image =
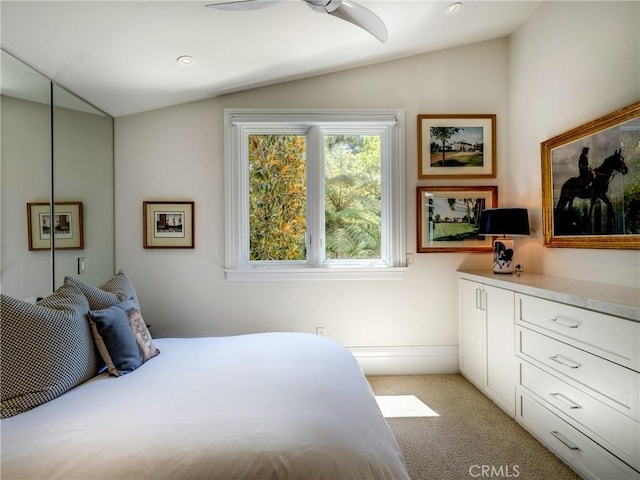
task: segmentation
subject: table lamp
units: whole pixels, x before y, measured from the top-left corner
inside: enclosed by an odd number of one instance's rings
[[[524,208],[496,208],[492,209],[485,209],[481,214],[478,234],[483,235],[496,236],[501,235],[501,238],[495,238],[493,244],[493,271],[496,273],[513,273],[515,268],[513,263],[514,257],[514,241],[506,236],[514,236],[529,235],[530,231],[528,217],[528,211]]]

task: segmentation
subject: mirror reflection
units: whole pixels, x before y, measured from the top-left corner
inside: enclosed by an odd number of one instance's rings
[[[19,298],[45,295],[52,290],[53,275],[51,251],[28,251],[27,202],[51,202],[51,137],[50,80],[2,51],[1,64],[1,95],[0,99],[1,121],[1,189],[1,287],[3,293]]]
[[[99,284],[112,275],[114,266],[113,165],[113,119],[55,83],[52,88],[53,122],[53,193],[55,201],[54,214],[64,220],[68,216],[73,223],[81,220],[77,216],[78,212],[74,205],[80,202],[82,207],[82,249],[73,249],[79,242],[67,242],[63,235],[55,242],[54,268],[55,276],[54,289],[62,285],[65,276],[77,276],[88,283]],[[79,231],[70,229],[67,235],[77,235]]]
[[[0,286],[4,294],[19,298],[43,297],[62,284],[66,275],[77,276],[88,283],[99,284],[114,273],[113,159],[113,119],[11,56],[2,50],[1,93],[1,202],[1,269]],[[37,250],[29,250],[30,243],[45,247]],[[47,207],[53,203],[53,213]],[[34,218],[27,222],[30,212]]]

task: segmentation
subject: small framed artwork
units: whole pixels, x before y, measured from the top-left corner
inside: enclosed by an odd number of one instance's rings
[[[194,248],[194,202],[190,201],[162,202],[147,201],[143,203],[143,248]]]
[[[417,187],[417,253],[444,252],[488,252],[493,250],[492,237],[480,236],[478,232],[480,217],[483,210],[497,207],[498,186],[459,187]]]
[[[418,177],[422,179],[455,178],[496,178],[496,114],[460,114],[456,115],[440,114],[419,114],[418,119]]]
[[[51,204],[46,202],[27,203],[28,239],[28,247],[30,251],[51,250],[51,242],[53,234],[53,243],[56,250],[84,249],[82,210],[82,202],[56,202],[54,206],[53,217],[51,213]]]
[[[541,143],[543,219],[543,242],[546,247],[640,249],[640,155],[637,148],[640,143],[640,101],[630,105]]]

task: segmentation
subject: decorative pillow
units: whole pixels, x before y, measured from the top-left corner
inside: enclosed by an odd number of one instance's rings
[[[74,277],[66,276],[64,283],[74,285],[85,295],[89,303],[90,310],[98,310],[105,309],[126,300],[132,300],[135,304],[136,308],[140,311],[139,301],[133,284],[121,269],[117,274],[97,287]],[[107,366],[103,359],[104,357],[100,352],[97,357],[98,363],[98,372],[102,373]]]
[[[155,346],[138,308],[133,300],[125,300],[125,301],[105,309],[89,311],[91,328],[97,348],[105,362],[111,375],[120,376],[131,372],[147,361],[160,353]]]
[[[65,284],[71,284],[77,287],[87,298],[91,310],[98,310],[107,308],[120,302],[126,300],[133,300],[138,310],[140,310],[137,294],[132,283],[125,273],[120,271],[117,275],[106,281],[98,287],[94,286],[74,277],[65,276]]]
[[[86,317],[89,307],[86,297],[73,285],[64,285],[52,294],[35,304],[0,294],[0,331],[1,417],[6,418],[22,413],[53,399],[97,374],[96,354],[92,335]]]

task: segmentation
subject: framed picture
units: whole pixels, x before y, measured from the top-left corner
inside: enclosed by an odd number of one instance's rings
[[[640,101],[541,143],[543,217],[543,233],[544,245],[550,247],[640,249],[640,150]]]
[[[478,231],[480,216],[484,209],[497,207],[498,186],[476,186],[474,187],[417,187],[417,253],[442,252],[476,252],[493,251],[492,237],[478,236]]]
[[[418,119],[418,158],[419,168],[418,177],[434,179],[441,178],[496,178],[496,114],[464,114],[458,115],[436,114],[419,114]]]
[[[84,249],[82,210],[82,202],[56,202],[54,205],[53,218],[51,212],[51,204],[47,202],[27,203],[28,239],[28,247],[30,251],[51,250],[51,237],[53,233],[53,242],[56,250]]]
[[[143,248],[194,248],[194,201],[160,202],[144,201],[143,206]]]

